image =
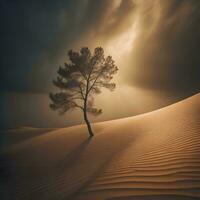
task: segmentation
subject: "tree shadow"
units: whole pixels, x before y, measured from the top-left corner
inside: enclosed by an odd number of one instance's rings
[[[79,158],[80,158],[82,154],[89,144],[91,142],[92,138],[88,138],[85,140],[76,147],[72,151],[67,154],[66,155],[64,159],[63,158],[62,163],[59,163],[59,168],[61,169],[65,168],[66,170],[66,167],[69,167],[76,164],[78,161],[79,163]]]

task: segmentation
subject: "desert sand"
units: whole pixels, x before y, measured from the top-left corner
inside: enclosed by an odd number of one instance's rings
[[[95,135],[92,139],[88,139],[87,130],[85,125],[81,125],[65,128],[48,130],[46,131],[37,129],[37,134],[33,137],[33,130],[29,128],[24,128],[23,133],[32,131],[29,137],[23,137],[21,141],[19,136],[17,142],[13,142],[1,149],[0,154],[0,193],[4,200],[27,200],[31,199],[52,200],[68,199],[83,200],[102,200],[106,199],[119,200],[170,200],[177,200],[200,199],[200,93],[194,96],[172,105],[143,115],[98,123],[93,124]],[[20,134],[21,129],[13,131]],[[10,132],[9,137],[13,137]]]

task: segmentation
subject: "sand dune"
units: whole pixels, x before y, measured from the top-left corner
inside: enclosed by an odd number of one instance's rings
[[[48,199],[52,199],[101,200],[106,199],[119,200],[123,199],[128,200],[132,199],[143,200],[147,200],[151,199],[160,200],[176,199],[177,200],[200,199],[200,94],[199,94],[180,102],[156,111],[142,115],[94,124],[95,136],[92,140],[87,139],[87,132],[86,127],[82,125],[56,130],[27,139],[11,146],[1,151],[0,158],[2,188],[0,190],[3,199]]]

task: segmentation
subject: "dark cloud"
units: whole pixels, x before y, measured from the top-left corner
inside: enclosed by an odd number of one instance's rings
[[[200,2],[193,0],[189,1],[185,0],[179,1],[163,1],[159,0],[145,5],[141,5],[139,13],[140,13],[140,19],[141,31],[134,45],[132,55],[134,56],[130,62],[132,66],[128,69],[128,78],[130,84],[153,89],[157,89],[177,93],[182,93],[186,96],[197,92],[200,88],[200,56],[199,52],[200,46],[200,28],[199,24],[200,20]]]
[[[82,41],[88,45],[92,43],[102,44],[102,42],[107,40],[117,34],[119,34],[130,25],[130,15],[134,5],[132,0],[114,1],[100,0],[86,0],[80,1],[76,0],[60,1],[23,1],[5,0],[1,2],[1,22],[2,26],[1,37],[1,66],[0,91],[32,92],[47,92],[51,84],[51,80],[56,71],[58,65],[62,64],[67,52],[69,48],[79,47]]]
[[[0,89],[4,91],[26,91],[30,90],[30,86],[28,82],[31,70],[34,65],[39,58],[42,52],[48,49],[49,44],[54,38],[59,28],[58,18],[60,9],[63,5],[52,3],[56,1],[23,1],[5,0],[0,2],[1,28],[1,33],[0,37],[1,43],[1,68]]]
[[[137,20],[139,20],[139,33],[136,40],[133,45],[132,55],[132,59],[128,64],[127,75],[125,78],[131,84],[143,87],[156,88],[163,90],[186,91],[198,91],[200,83],[200,58],[199,54],[200,44],[200,2],[195,0],[175,0],[163,1],[159,0],[151,1],[144,1],[124,0],[120,1],[94,0],[85,0],[81,1],[76,0],[60,1],[23,1],[5,0],[1,2],[1,33],[0,37],[1,41],[1,63],[0,91],[7,91],[38,92],[47,92],[51,84],[51,80],[54,75],[57,68],[64,61],[67,52],[69,48],[80,47],[81,44],[92,45],[94,46],[104,44],[114,37],[124,32]]]

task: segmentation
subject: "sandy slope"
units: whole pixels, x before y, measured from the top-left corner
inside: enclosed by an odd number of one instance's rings
[[[28,139],[23,142],[12,146],[1,152],[0,166],[1,180],[4,188],[0,188],[0,192],[4,199],[57,199],[83,199],[87,200],[102,199],[113,199],[117,200],[124,199],[128,200],[133,199],[141,200],[152,199],[158,200],[177,199],[183,200],[192,199],[200,199],[200,93],[181,102],[154,112],[134,117],[94,124],[96,136],[92,139],[88,141],[86,126],[76,126],[52,131],[36,137]]]
[[[0,149],[4,149],[2,148],[7,147],[14,144],[19,143],[27,139],[43,134],[51,131],[56,129],[50,128],[40,128],[24,127],[20,127],[20,128],[5,130],[0,130]]]

